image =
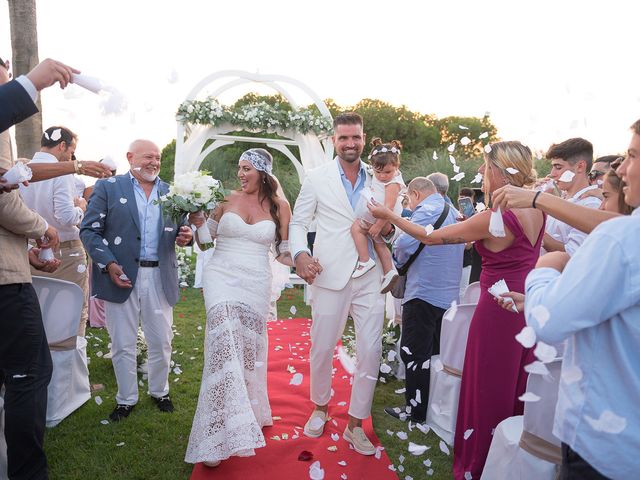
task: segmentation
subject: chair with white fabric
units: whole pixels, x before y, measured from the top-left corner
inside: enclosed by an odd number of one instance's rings
[[[560,441],[553,435],[552,430],[557,399],[562,360],[558,359],[546,365],[549,371],[546,375],[530,374],[527,383],[527,391],[540,397],[539,401],[525,403],[524,415],[507,418],[496,427],[482,476],[485,479],[553,480],[561,461],[561,450]]]
[[[432,356],[430,364],[430,379],[429,406],[427,410],[427,424],[439,437],[449,445],[453,445],[462,374],[468,333],[471,319],[477,304],[462,304],[451,308],[443,315],[440,343],[440,355]]]
[[[33,285],[38,297],[53,364],[53,373],[48,389],[48,396],[46,426],[52,428],[91,398],[86,351],[86,338],[77,336],[83,302],[83,290],[74,283],[55,279],[33,276]]]
[[[470,283],[465,290],[460,300],[460,304],[477,304],[480,298],[481,290],[480,282],[476,281],[477,282]]]

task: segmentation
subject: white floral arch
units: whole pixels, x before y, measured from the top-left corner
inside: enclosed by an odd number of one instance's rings
[[[229,123],[217,125],[197,125],[178,120],[175,161],[175,175],[198,169],[206,156],[218,148],[238,142],[260,143],[283,153],[292,163],[296,169],[300,182],[304,179],[305,171],[331,160],[333,156],[333,145],[329,135],[319,135],[311,131],[304,133],[293,128],[271,128],[267,131],[236,126]],[[322,117],[332,122],[331,114],[319,96],[303,83],[290,77],[275,75],[264,75],[236,70],[226,70],[207,76],[196,85],[187,96],[186,101],[194,101],[204,88],[215,82],[230,77],[223,85],[213,91],[209,96],[215,99],[225,91],[246,83],[258,83],[269,87],[282,95],[296,111],[299,107],[287,87],[294,86],[304,92],[318,109]],[[248,131],[261,135],[253,137],[227,135],[232,132],[241,130]],[[289,146],[298,146],[300,154],[300,160],[290,151]],[[286,139],[269,138],[268,133],[274,133]],[[208,140],[214,140],[206,149],[202,149]]]

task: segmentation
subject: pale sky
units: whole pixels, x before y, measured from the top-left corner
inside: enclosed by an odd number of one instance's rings
[[[204,77],[221,70],[239,70],[289,76],[306,84],[323,99],[330,97],[342,105],[350,105],[363,98],[376,98],[426,114],[479,116],[489,112],[503,139],[520,140],[534,148],[544,150],[551,144],[578,135],[593,141],[597,155],[623,152],[629,143],[629,125],[640,117],[640,3],[619,1],[452,1],[364,1],[326,0],[322,2],[291,0],[178,1],[116,0],[104,2],[71,0],[37,1],[40,59],[54,57],[118,88],[128,99],[128,110],[119,116],[101,114],[100,97],[74,86],[64,92],[54,87],[43,92],[44,125],[64,124],[79,134],[78,158],[97,159],[110,154],[123,167],[128,143],[139,136],[153,140],[162,147],[176,136],[175,110],[191,89]],[[0,57],[11,56],[7,2],[3,2],[4,14],[0,18]],[[171,71],[177,72],[178,82],[169,82]]]

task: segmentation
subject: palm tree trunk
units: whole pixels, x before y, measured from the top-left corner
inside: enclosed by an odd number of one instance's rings
[[[39,63],[38,50],[36,8],[36,0],[8,0],[10,21],[13,64],[13,72],[15,77],[29,72]],[[42,132],[42,115],[39,113],[16,125],[16,142],[18,157],[31,158],[35,152],[39,151]],[[38,96],[37,106],[40,111],[42,110],[40,100]]]

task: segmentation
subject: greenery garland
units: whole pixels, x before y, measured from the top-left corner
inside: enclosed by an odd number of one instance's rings
[[[330,120],[323,116],[313,107],[308,107],[297,110],[288,110],[263,102],[238,106],[230,106],[222,105],[212,96],[203,101],[195,100],[183,102],[179,107],[175,119],[182,124],[195,124],[217,126],[224,124],[229,124],[250,131],[263,131],[274,132],[292,130],[305,134],[311,132],[317,135],[330,135],[332,131],[332,124]]]

